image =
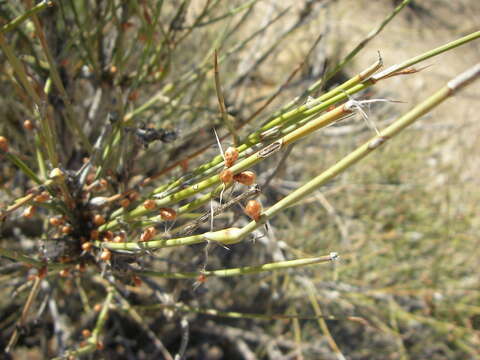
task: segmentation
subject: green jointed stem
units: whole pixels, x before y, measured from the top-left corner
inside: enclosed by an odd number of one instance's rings
[[[312,101],[274,119],[260,130],[249,136],[249,139],[258,137],[268,127],[269,129],[286,119],[301,119],[324,110],[329,106],[338,102],[347,97],[347,94],[353,94],[371,86],[379,80],[383,79],[409,67],[419,62],[466,43],[480,37],[480,31],[479,31],[437,48],[386,70],[371,77],[367,80],[350,87],[345,91],[334,96],[325,101],[318,103],[318,101],[327,96],[331,96],[332,91],[323,95],[317,99]],[[219,176],[215,175],[194,185],[182,190],[156,201],[158,206],[167,206],[193,195],[209,187],[219,183]],[[248,158],[235,165],[231,170],[237,172],[244,170],[248,168],[260,160],[257,155],[253,155]],[[132,217],[142,216],[150,213],[141,206],[133,210],[128,216]],[[199,168],[195,171],[202,171],[206,168],[213,166],[222,161],[221,157],[216,157],[215,159]],[[100,230],[107,230],[118,226],[116,219],[102,226]],[[236,149],[242,151],[249,146],[244,144]],[[154,193],[165,190],[165,185],[156,189]],[[173,183],[177,186],[181,184],[180,179]]]
[[[262,133],[275,127],[276,126],[280,126],[292,120],[306,110],[310,109],[315,105],[322,104],[320,110],[317,106],[316,110],[319,111],[326,109],[331,103],[321,104],[337,95],[341,94],[348,89],[362,82],[380,68],[382,63],[379,58],[375,63],[365,70],[355,76],[341,85],[330,91],[311,101],[306,105],[301,106],[287,113],[278,115],[272,119],[258,130],[248,136],[244,143],[236,148],[241,153],[254,145],[259,143],[262,139]],[[155,189],[152,193],[157,194],[180,185],[185,181],[190,179],[223,162],[223,159],[220,155],[215,157],[209,162],[200,166],[193,171],[191,176],[184,176],[168,184],[163,185]],[[344,99],[346,97],[342,95],[340,99]],[[339,101],[338,97],[335,101]]]
[[[334,96],[340,94],[349,89],[348,93],[352,94],[362,90],[372,85],[383,77],[412,66],[430,58],[474,40],[480,38],[480,31],[478,31],[444,45],[438,47],[413,58],[393,66],[378,74],[372,77],[371,81],[365,81],[363,85],[368,85],[353,88],[353,86],[358,84],[372,73],[377,70],[376,66],[381,66],[381,62],[377,62],[370,68],[336,88],[309,102],[309,106],[323,102],[330,99]],[[236,149],[241,152],[249,148],[254,140],[259,141],[258,139],[261,133],[291,119],[306,109],[304,105],[283,114],[278,114],[259,130],[248,136],[247,144],[243,144]],[[210,162],[199,167],[193,171],[194,175],[202,173],[203,171],[222,162],[221,156],[217,156]],[[176,182],[161,186],[154,190],[154,193],[159,193],[169,188],[177,186],[181,184],[182,180],[174,181]],[[346,98],[343,95],[342,99]]]
[[[378,73],[371,77],[375,81],[379,80],[396,72],[407,68],[433,57],[467,43],[480,38],[480,31],[477,31],[461,38],[426,52],[396,65],[394,65],[379,73]]]
[[[318,189],[321,186],[365,157],[385,142],[399,133],[407,127],[451,96],[458,90],[476,79],[480,76],[480,63],[474,67],[462,74],[458,76],[427,99],[408,112],[382,131],[380,135],[374,137],[368,141],[334,165],[263,212],[261,221],[257,223],[253,221],[241,229],[242,236],[245,236],[261,225],[267,219],[271,218],[279,212],[299,201]]]
[[[459,90],[475,80],[480,76],[480,63],[474,67],[452,80],[445,86],[382,131],[380,135],[374,137],[334,165],[263,212],[260,220],[251,222],[241,229],[233,228],[182,238],[151,241],[143,243],[137,243],[133,242],[120,244],[108,243],[96,243],[97,246],[102,246],[112,249],[137,250],[158,248],[172,246],[187,245],[209,240],[219,241],[225,243],[234,243],[240,241],[257,228],[261,226],[271,217],[309,195],[330,180],[365,157],[388,140],[396,135]],[[335,110],[322,116],[315,120],[319,122],[328,115],[335,112],[340,113],[341,108],[354,108],[355,101],[351,100]],[[259,152],[245,161],[251,158],[255,161],[258,157]],[[302,130],[308,133],[313,130],[309,128]],[[294,131],[292,137],[297,137]],[[214,239],[213,235],[219,237]]]
[[[279,116],[273,119],[259,130],[248,136],[249,141],[256,139],[264,132],[276,126],[301,114],[310,108],[311,112],[320,111],[337,102],[345,99],[345,91],[348,89],[347,93],[351,95],[365,89],[381,79],[378,75],[372,76],[372,80],[364,80],[381,66],[381,61],[377,61],[376,63],[355,77],[341,85],[306,104]],[[405,69],[427,59],[435,56],[476,39],[480,37],[480,31],[478,31],[427,52],[388,69],[388,74]],[[221,156],[218,156],[210,162],[196,169],[193,174],[199,173],[210,167],[222,162]],[[153,193],[159,193],[163,191],[172,184],[157,188]],[[250,145],[244,144],[237,148],[240,152],[244,151]],[[312,109],[312,105],[321,104],[323,106]],[[334,99],[327,103],[325,101]],[[385,71],[380,73],[385,75]],[[340,98],[335,96],[340,94]]]
[[[231,167],[230,170],[235,174],[247,169],[277,151],[281,149],[283,143],[288,144],[297,140],[311,133],[316,130],[329,124],[339,119],[346,113],[344,107],[339,107],[325,114],[287,135],[282,139],[268,146]],[[220,179],[219,175],[215,175],[209,178],[163,198],[155,201],[157,207],[164,207],[176,203],[197,193],[212,186],[220,183]],[[129,213],[128,217],[133,218],[146,215],[153,212],[151,210],[147,210],[142,204]],[[102,231],[114,228],[119,224],[114,220],[98,228]],[[305,112],[309,116],[318,111],[313,108]],[[266,151],[269,147],[273,148],[271,152]],[[337,95],[338,98],[346,95]],[[317,107],[323,106],[319,104]]]
[[[180,201],[212,186],[220,183],[219,175],[217,174],[209,178],[191,186],[156,201],[157,207],[167,206]],[[344,115],[344,111],[340,107],[311,122],[310,125],[302,127],[294,131],[295,135],[288,137],[287,143],[293,142],[319,128],[327,125],[337,120]],[[324,110],[329,106],[345,98],[348,94],[352,94],[365,88],[370,85],[359,84],[345,92],[332,97],[330,100],[320,103],[316,106],[308,105],[300,107],[303,109],[302,117],[309,117]],[[235,174],[249,168],[264,158],[260,152],[251,156],[236,164],[231,169]],[[142,205],[130,212],[129,217],[133,218],[145,215],[152,212],[145,209]],[[106,224],[100,228],[101,231],[108,230],[118,225],[114,220]],[[174,183],[180,185],[182,181],[178,180]],[[222,158],[220,156],[217,163],[220,163]],[[112,215],[115,216],[120,215],[117,212]],[[247,145],[243,145],[238,148],[240,148]],[[304,131],[300,130],[305,127]],[[216,165],[211,162],[212,166]]]
[[[147,250],[170,247],[179,246],[191,245],[204,242],[207,240],[203,235],[196,235],[177,239],[170,239],[156,240],[145,242],[139,242],[117,243],[103,243],[98,241],[94,243],[97,246],[102,246],[109,249],[113,250],[117,250],[140,251]]]
[[[259,273],[305,266],[333,261],[336,257],[336,253],[335,255],[330,255],[319,257],[308,258],[293,260],[270,263],[256,266],[250,266],[227,269],[214,270],[199,272],[172,272],[140,271],[136,274],[155,277],[177,279],[195,279],[202,275],[208,277],[227,277],[240,276]]]
[[[373,30],[337,65],[323,77],[308,87],[308,88],[301,96],[294,99],[285,105],[277,112],[272,116],[275,117],[278,115],[287,111],[297,104],[299,99],[304,98],[307,96],[320,89],[324,83],[330,79],[343,68],[374,38],[380,33],[383,29],[411,0],[405,0],[395,8],[382,22],[377,28]],[[347,87],[343,87],[341,86],[334,89],[334,90],[343,91]]]

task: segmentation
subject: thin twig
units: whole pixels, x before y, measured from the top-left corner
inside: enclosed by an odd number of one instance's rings
[[[38,293],[42,279],[38,276],[36,276],[33,285],[26,302],[22,311],[21,316],[11,337],[5,350],[6,353],[10,353],[15,346],[19,338],[20,334],[19,328],[20,329],[25,326],[28,314],[33,303]]]

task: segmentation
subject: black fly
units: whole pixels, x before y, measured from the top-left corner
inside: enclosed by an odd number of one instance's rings
[[[139,138],[143,145],[146,150],[151,142],[159,140],[166,143],[174,141],[177,137],[177,133],[173,130],[169,130],[161,128],[157,129],[149,128],[143,124],[137,128],[124,128],[128,131],[131,131]]]

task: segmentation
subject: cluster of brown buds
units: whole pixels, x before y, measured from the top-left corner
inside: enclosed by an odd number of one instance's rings
[[[234,147],[228,147],[224,154],[224,161],[225,167],[222,171],[219,176],[222,183],[227,184],[231,183],[233,181],[249,186],[253,185],[255,183],[256,177],[255,173],[251,171],[244,171],[235,175],[230,169],[235,163],[239,156],[238,150]]]
[[[219,176],[221,182],[226,185],[234,181],[247,186],[250,186],[254,184],[256,180],[256,174],[252,171],[244,171],[237,174],[233,174],[232,170],[230,169],[238,158],[239,157],[238,150],[234,147],[228,147],[224,154],[224,161],[225,167],[222,171]],[[247,204],[245,208],[245,213],[251,218],[258,222],[261,216],[262,206],[258,200],[250,200]]]

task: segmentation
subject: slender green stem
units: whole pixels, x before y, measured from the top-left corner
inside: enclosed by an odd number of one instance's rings
[[[236,164],[229,169],[235,174],[247,169],[278,151],[285,145],[295,142],[322,127],[326,126],[339,119],[349,112],[343,107],[337,107],[337,108],[308,123],[277,141],[265,147],[261,150]],[[155,200],[157,207],[163,207],[171,205],[191,196],[203,190],[220,183],[220,176],[217,174],[198,183],[158,200]],[[134,218],[152,213],[153,212],[140,205],[129,213],[129,219]],[[309,109],[304,112],[305,116],[310,116],[320,111],[323,107],[327,107],[330,103],[326,101],[325,105],[321,104]],[[99,228],[101,231],[108,230],[118,226],[117,220],[113,220]],[[343,94],[336,97],[334,99],[347,96]],[[204,203],[204,200],[197,199],[196,202]]]
[[[28,165],[24,162],[16,155],[12,153],[7,153],[6,155],[7,159],[17,166],[20,170],[21,170],[31,179],[36,183],[40,185],[43,183],[40,178],[36,175],[34,171],[30,169]]]
[[[26,302],[23,309],[21,316],[18,322],[18,326],[21,328],[26,324],[27,316],[33,303],[37,296],[40,289],[41,279],[37,276],[34,281],[33,285]],[[10,353],[15,346],[20,336],[20,329],[16,328],[15,329],[10,339],[8,344],[5,349],[5,353]]]
[[[329,101],[327,106],[321,107],[324,109],[333,104],[346,98],[344,95],[337,99],[335,95],[343,95],[348,88],[348,94],[353,94],[365,89],[373,84],[377,81],[416,64],[479,38],[480,36],[480,31],[477,31],[454,41],[431,50],[401,63],[393,66],[373,76],[368,80],[364,80],[379,68],[382,64],[380,60],[374,64],[368,69],[339,86],[308,103],[309,107],[323,103],[335,97],[335,101]],[[304,105],[285,113],[285,109],[278,113],[257,131],[248,136],[244,144],[240,145],[237,149],[240,153],[259,142],[259,137],[266,131],[293,119],[304,111],[308,106]],[[193,171],[193,175],[197,175],[214,166],[224,161],[221,156],[217,156],[209,162],[199,167]],[[171,183],[161,186],[154,190],[154,193],[160,193],[166,190],[180,185],[186,180],[185,177],[177,180]],[[310,92],[316,91],[312,88]],[[294,103],[286,107],[287,109]]]
[[[203,23],[195,24],[195,27],[199,28],[200,27],[206,26],[232,16],[240,12],[253,6],[258,0],[250,0],[240,5],[235,8],[229,10],[225,13],[217,17]]]
[[[143,251],[147,250],[171,247],[191,245],[208,241],[213,236],[216,241],[226,244],[227,243],[231,243],[231,237],[227,237],[228,233],[223,239],[219,239],[219,235],[225,235],[226,232],[231,230],[231,234],[239,229],[233,228],[221,230],[217,234],[214,232],[173,239],[166,239],[154,240],[146,242],[134,242],[120,243],[102,242],[98,241],[94,243],[97,246],[107,248],[113,250]]]
[[[3,34],[12,30],[16,28],[26,20],[40,12],[44,10],[48,7],[53,6],[53,1],[43,1],[38,4],[22,13],[22,14],[13,20],[8,23],[4,25],[0,28],[0,34]]]
[[[375,82],[383,78],[390,76],[395,73],[405,69],[428,59],[467,43],[480,38],[480,31],[477,31],[456,40],[443,45],[400,63],[392,66],[378,73],[371,77]]]
[[[412,109],[389,126],[378,135],[372,138],[354,151],[342,159],[337,163],[269,208],[262,215],[262,220],[259,222],[252,221],[241,230],[244,235],[248,234],[258,227],[268,219],[274,216],[279,212],[303,199],[333,178],[361,160],[388,140],[395,136],[422,116],[430,111],[451,96],[460,89],[476,79],[480,76],[480,63],[474,67],[462,74],[458,76],[427,99]]]
[[[35,153],[38,166],[41,178],[46,179],[47,177],[47,170],[43,153],[42,153],[40,136],[37,132],[34,137],[35,147]]]
[[[374,37],[380,33],[383,29],[403,8],[409,4],[413,0],[403,0],[394,10],[394,11],[387,16],[377,28],[373,30],[338,64],[337,64],[333,70],[329,71],[326,77],[327,80],[332,78],[336,74],[358,54]]]
[[[226,109],[224,97],[221,85],[219,68],[218,63],[218,54],[215,48],[214,57],[214,62],[215,84],[218,102],[222,120],[224,125],[226,126],[232,137],[234,144],[238,144],[239,140],[236,130],[233,123],[229,117]]]
[[[334,165],[263,212],[260,220],[251,222],[241,229],[233,228],[182,238],[163,240],[158,240],[141,243],[134,242],[121,244],[109,243],[97,243],[96,246],[102,246],[112,249],[137,250],[176,246],[189,245],[208,240],[219,241],[226,244],[237,242],[262,225],[270,218],[309,195],[330,180],[358,162],[380,146],[451,96],[459,90],[475,80],[480,76],[480,64],[479,64],[452,80],[434,94],[401,117],[376,136],[371,139]],[[328,119],[328,114],[340,114],[343,109],[353,108],[355,103],[352,99],[344,105],[316,119],[319,125]],[[294,132],[284,141],[288,144],[293,139],[298,138],[299,134]],[[308,133],[316,129],[311,122],[306,129],[298,129]],[[257,161],[262,156],[260,152],[245,160]],[[231,168],[233,172],[239,169],[242,165],[238,164]],[[113,221],[112,225],[117,224]]]
[[[295,120],[293,115],[299,114],[294,112],[289,115],[285,114],[275,117],[269,122],[263,126],[257,131],[248,136],[244,143],[237,148],[240,154],[240,158],[245,155],[245,151],[262,141],[264,135],[267,131],[280,126],[295,124]],[[374,64],[341,85],[317,98],[308,103],[309,107],[325,102],[337,95],[342,94],[348,89],[362,82],[380,68],[382,63],[380,58]],[[197,176],[206,176],[207,172],[223,162],[222,156],[217,156],[209,162],[199,167],[192,171],[191,175],[187,175],[155,189],[152,193],[156,194],[174,189],[180,186],[186,181],[190,181]],[[299,123],[313,117],[309,116],[296,121]],[[322,109],[326,109],[331,103],[323,104]],[[344,96],[338,97],[335,101],[343,100]],[[355,91],[359,91],[363,88],[358,89]]]
[[[65,104],[67,112],[66,121],[68,126],[76,132],[86,149],[91,153],[93,148],[77,120],[73,109],[72,104],[61,79],[57,67],[47,43],[44,31],[35,13],[32,18],[36,30],[36,34],[39,40],[48,62],[50,75],[57,89],[59,90],[61,97]],[[27,1],[31,4],[32,0]]]
[[[163,309],[174,309],[182,312],[203,314],[218,317],[237,319],[250,319],[270,321],[273,320],[291,320],[295,319],[302,320],[317,320],[320,316],[309,316],[278,314],[271,314],[249,313],[229,311],[221,311],[209,308],[202,308],[191,306],[181,303],[176,303],[174,304],[159,304],[135,306],[136,309],[147,311],[152,310],[157,311]],[[359,321],[360,318],[352,316],[347,316],[321,315],[320,317],[327,320],[336,320]]]
[[[7,258],[30,265],[37,268],[41,268],[46,266],[52,270],[58,270],[73,266],[72,264],[48,263],[34,259],[25,255],[18,251],[0,248],[0,255]]]
[[[262,127],[262,130],[269,129],[287,119],[296,119],[300,120],[306,117],[311,116],[324,110],[330,106],[344,99],[349,95],[356,93],[373,85],[379,80],[397,74],[402,70],[416,63],[425,59],[439,54],[449,49],[480,37],[480,31],[465,37],[417,57],[415,61],[411,60],[403,63],[387,73],[381,76],[375,75],[360,83],[357,82],[366,74],[361,74],[354,85],[339,93],[337,89],[332,97],[332,92],[327,93],[311,102],[280,116],[272,121],[266,126]],[[279,149],[285,144],[293,142],[319,128],[329,124],[345,114],[345,107],[341,107],[340,112],[333,110],[314,120],[315,124],[310,125],[306,124],[302,128],[294,130],[291,135],[287,135],[275,143],[279,144]],[[220,182],[218,175],[215,175],[196,184],[168,195],[156,201],[157,206],[168,206],[191,196]],[[233,166],[231,170],[235,173],[245,170],[264,158],[261,152],[252,155]],[[142,206],[140,206],[128,213],[130,218],[146,215],[150,212]],[[209,163],[197,169],[196,171],[201,171],[222,161],[221,157],[217,157]],[[114,228],[119,225],[115,219],[99,228],[103,231]],[[257,132],[249,136],[249,140],[258,140],[261,136],[262,132]],[[366,73],[367,74],[375,70],[380,62],[379,60],[374,66],[370,67]],[[179,186],[183,183],[179,179],[169,186]],[[245,144],[238,148],[241,152],[248,146],[248,140]],[[166,187],[159,187],[153,193],[163,191]],[[320,101],[326,98],[327,96],[328,100]],[[115,212],[113,217],[118,216]]]
[[[57,168],[58,161],[58,157],[56,152],[52,135],[54,130],[53,129],[48,118],[48,114],[43,115],[40,110],[44,105],[41,99],[28,79],[28,78],[23,65],[14,53],[12,48],[6,41],[4,35],[0,32],[0,47],[4,53],[15,72],[18,79],[23,86],[25,90],[34,102],[33,111],[39,118],[41,123],[42,135],[45,139],[48,156],[53,166]]]
[[[92,333],[92,339],[95,343],[97,341],[100,334],[101,333],[106,322],[109,309],[111,302],[113,298],[114,289],[113,288],[108,288],[108,293],[101,310],[97,320],[96,325]]]
[[[75,350],[67,351],[64,356],[55,358],[52,360],[61,360],[66,358],[73,357],[81,356],[89,354],[95,351],[98,345],[99,337],[105,325],[108,315],[109,308],[113,298],[114,289],[109,287],[108,292],[99,315],[98,316],[96,324],[91,336],[86,340],[87,344]]]
[[[165,278],[178,279],[195,279],[202,275],[208,277],[227,277],[240,276],[287,269],[312,265],[329,262],[335,259],[337,255],[334,252],[333,255],[285,261],[264,264],[256,266],[248,266],[236,268],[213,270],[198,272],[170,272],[142,271],[136,272],[140,275]]]
[[[337,344],[334,339],[323,316],[321,308],[317,300],[314,286],[307,279],[307,286],[308,296],[310,300],[312,306],[317,317],[317,321],[321,330],[321,331],[326,338],[329,345],[332,350],[336,355],[339,360],[345,360],[345,358]]]

